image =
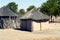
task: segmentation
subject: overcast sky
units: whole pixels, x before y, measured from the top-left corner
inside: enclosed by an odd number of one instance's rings
[[[42,6],[40,5],[47,1],[48,0],[0,0],[0,8],[7,5],[7,4],[11,2],[16,2],[14,3],[18,4],[18,9],[25,9],[26,11],[26,7],[27,8],[31,5],[35,5],[37,7]]]

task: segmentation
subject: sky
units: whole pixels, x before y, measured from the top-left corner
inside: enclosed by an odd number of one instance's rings
[[[18,10],[21,9],[25,9],[25,10],[31,5],[33,5],[37,7],[40,7],[41,5],[42,4],[48,0],[0,0],[0,8],[7,5],[7,4],[11,2],[16,2],[14,3],[18,4]]]

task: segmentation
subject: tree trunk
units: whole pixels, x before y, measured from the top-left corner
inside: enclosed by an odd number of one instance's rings
[[[52,21],[52,14],[51,16],[51,23]]]

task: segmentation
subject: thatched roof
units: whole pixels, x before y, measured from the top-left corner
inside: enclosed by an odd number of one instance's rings
[[[49,19],[50,17],[48,15],[44,14],[43,13],[38,11],[37,9],[34,9],[30,11],[23,15],[20,19],[29,19],[38,20]]]
[[[0,16],[18,16],[16,13],[12,12],[9,8],[4,6],[5,7],[0,8]]]

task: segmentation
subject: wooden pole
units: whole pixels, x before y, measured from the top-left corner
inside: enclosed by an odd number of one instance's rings
[[[17,28],[17,24],[16,17],[14,17],[14,20],[15,28]]]
[[[41,21],[40,24],[40,31],[42,31]]]
[[[9,28],[11,28],[11,17],[9,15]]]

